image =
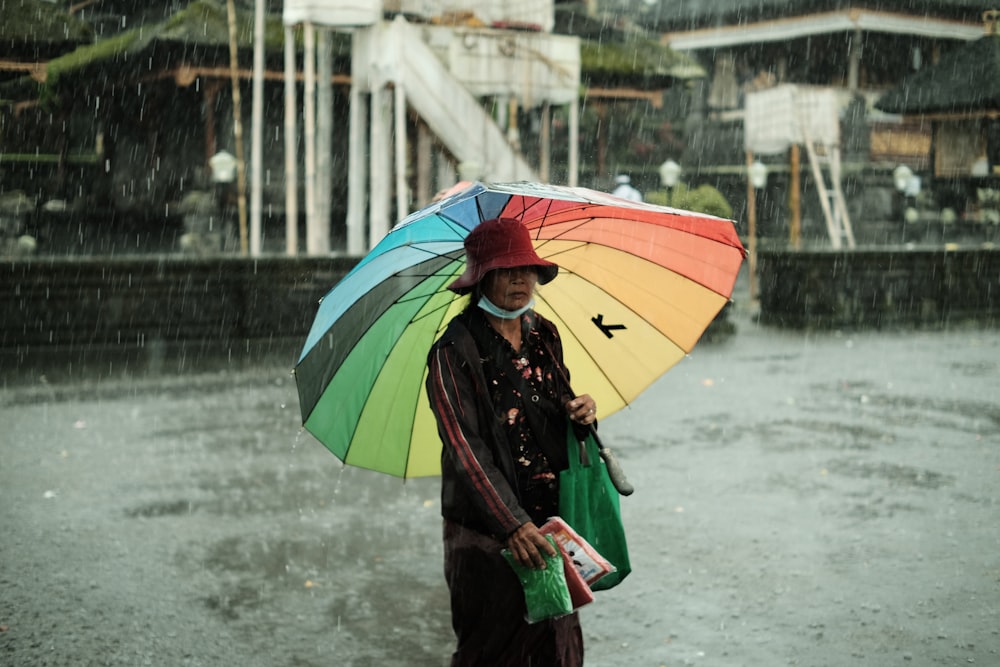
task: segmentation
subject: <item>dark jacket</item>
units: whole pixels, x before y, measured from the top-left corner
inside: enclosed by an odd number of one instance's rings
[[[516,486],[514,463],[507,440],[496,419],[482,366],[482,358],[468,324],[468,312],[454,318],[428,355],[427,395],[436,418],[442,445],[442,515],[467,527],[503,540],[521,525],[532,519],[520,505]],[[561,366],[562,348],[555,325],[539,315],[530,312],[533,328],[537,329]]]

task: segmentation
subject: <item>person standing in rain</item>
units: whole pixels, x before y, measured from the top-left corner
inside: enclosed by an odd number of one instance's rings
[[[563,379],[562,341],[554,324],[533,311],[535,286],[555,279],[559,267],[536,255],[527,228],[515,219],[496,219],[482,222],[465,239],[467,265],[464,273],[448,287],[454,292],[471,296],[468,304],[450,323],[428,354],[427,391],[443,445],[441,460],[445,577],[450,591],[452,623],[458,644],[451,661],[452,667],[479,666],[502,667],[578,667],[583,664],[583,637],[577,613],[528,624],[522,585],[500,551],[506,547],[523,567],[543,567],[543,554],[557,555],[537,527],[558,513],[559,472],[568,466],[567,428],[583,439],[596,418],[596,403],[587,393],[573,398]]]
[[[612,191],[612,195],[625,199],[633,201],[642,202],[643,198],[641,192],[632,186],[628,175],[622,174],[616,177],[617,187]]]

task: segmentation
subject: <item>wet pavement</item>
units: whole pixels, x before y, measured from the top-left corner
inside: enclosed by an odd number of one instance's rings
[[[622,502],[632,553],[633,575],[582,611],[588,665],[1000,665],[1000,333],[990,330],[806,333],[760,328],[744,312],[734,312],[735,335],[699,347],[627,410],[602,420],[603,437],[616,451],[637,492]],[[0,535],[0,665],[445,666],[452,643],[441,562],[437,480],[399,480],[343,466],[301,428],[289,354],[280,353],[257,364],[181,374],[95,369],[90,378],[56,382],[5,374],[0,396]]]

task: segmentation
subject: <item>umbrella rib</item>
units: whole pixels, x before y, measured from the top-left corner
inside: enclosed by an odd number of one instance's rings
[[[415,318],[411,318],[410,322],[414,323],[418,322],[444,310],[445,311],[450,308],[455,299],[452,300],[438,306]]]
[[[359,416],[367,409],[369,401],[373,395],[379,379],[385,371],[386,365],[383,363],[379,368],[375,379],[368,388],[365,394]],[[413,324],[429,317],[432,313],[440,311],[447,308],[447,306],[436,308],[417,318],[410,318],[408,324]],[[361,425],[360,417],[352,426],[350,436],[347,441],[352,443]],[[410,464],[408,454],[407,460],[403,470],[403,479],[405,479]],[[415,415],[416,409],[419,405],[419,399],[420,393],[418,390],[417,395],[416,402],[413,408]],[[345,452],[343,461],[346,466],[350,447]]]
[[[611,379],[597,362],[596,358],[590,354],[589,349],[580,341],[580,348],[586,350],[588,355],[594,362],[595,367],[600,368],[603,376],[607,379],[609,386],[613,387],[616,394],[627,404],[628,402]],[[646,323],[651,327],[656,328],[654,324],[645,316],[640,312],[620,301],[618,302],[640,320]],[[580,280],[594,287],[599,290],[604,291],[601,287],[583,275],[575,272],[567,271],[568,274],[574,275]],[[555,313],[559,312],[551,302],[545,299],[541,291],[537,291],[535,296],[542,301]],[[668,334],[658,329],[663,336],[679,349],[683,350],[686,354],[688,351]],[[581,340],[575,335],[571,336],[578,341]],[[642,258],[636,258],[643,261],[649,261]]]

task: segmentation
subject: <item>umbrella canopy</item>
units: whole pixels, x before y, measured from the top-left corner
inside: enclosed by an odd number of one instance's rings
[[[887,113],[906,114],[961,113],[991,109],[1000,109],[1000,35],[989,35],[965,44],[947,53],[937,62],[905,78],[899,85],[882,96],[874,106],[878,109]]]
[[[727,302],[745,253],[731,221],[622,199],[591,190],[529,183],[493,184],[472,183],[403,220],[323,298],[295,370],[304,426],[345,463],[404,477],[438,475],[441,446],[424,387],[426,356],[433,342],[468,301],[446,289],[465,269],[464,239],[479,222],[498,217],[518,218],[529,230],[538,255],[561,266],[557,279],[538,289],[536,310],[556,323],[561,333],[565,356],[575,387],[594,396],[604,417],[623,407],[689,352],[708,325]]]

